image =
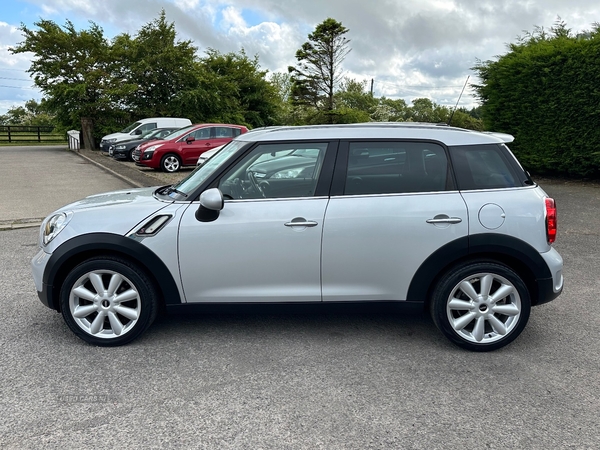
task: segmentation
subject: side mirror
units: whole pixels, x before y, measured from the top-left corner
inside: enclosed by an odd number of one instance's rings
[[[185,140],[187,144],[191,144],[190,143],[195,141],[195,137],[193,136],[187,136]]]
[[[222,192],[217,188],[212,188],[203,192],[199,197],[200,205],[195,214],[196,219],[201,222],[210,222],[216,220],[224,206],[224,200]]]
[[[134,135],[140,135],[142,134],[142,130],[138,128],[138,129],[135,130],[131,133]]]

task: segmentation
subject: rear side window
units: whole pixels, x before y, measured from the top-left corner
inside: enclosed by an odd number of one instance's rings
[[[445,151],[439,144],[424,142],[383,142],[353,142],[349,144],[348,164],[344,195],[358,195],[427,192],[442,191],[448,189],[448,165]]]
[[[457,179],[458,189],[463,190],[474,190],[519,187],[524,185],[522,181],[527,178],[525,174],[519,174],[515,163],[511,164],[509,157],[502,150],[501,146],[494,144],[481,145],[450,147],[450,154]]]

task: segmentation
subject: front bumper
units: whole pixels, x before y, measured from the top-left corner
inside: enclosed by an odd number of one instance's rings
[[[46,306],[52,309],[58,310],[59,306],[54,304],[50,299],[49,291],[53,288],[43,282],[43,278],[46,267],[52,254],[47,253],[41,248],[38,253],[32,258],[31,263],[32,273],[37,293],[42,303]]]

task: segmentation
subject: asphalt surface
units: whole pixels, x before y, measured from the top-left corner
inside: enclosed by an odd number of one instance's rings
[[[0,231],[0,352],[0,449],[75,448],[124,448],[363,449],[367,448],[462,449],[530,449],[598,448],[600,440],[598,387],[600,380],[600,253],[598,223],[600,192],[599,185],[546,180],[542,186],[558,201],[559,231],[556,247],[565,259],[566,290],[556,301],[534,308],[528,325],[516,342],[498,351],[481,355],[460,350],[445,340],[425,314],[408,315],[365,310],[354,315],[343,311],[318,313],[267,312],[161,317],[143,336],[125,348],[98,348],[86,344],[69,332],[60,315],[44,307],[36,297],[28,261],[36,252],[37,228]],[[37,194],[54,201],[56,175],[44,170],[36,182],[48,187]],[[85,167],[91,177],[105,178],[107,172],[69,157],[68,162]],[[6,198],[20,194],[20,185],[5,185],[4,174],[0,180]],[[113,190],[122,186],[122,178],[106,178]],[[41,164],[54,154],[35,153]]]

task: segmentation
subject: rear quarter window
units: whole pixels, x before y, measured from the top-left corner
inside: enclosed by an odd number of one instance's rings
[[[528,179],[527,175],[520,168],[516,160],[499,145],[493,144],[449,147],[450,155],[456,176],[458,188],[462,190],[475,190],[520,187],[525,185],[524,181]]]

